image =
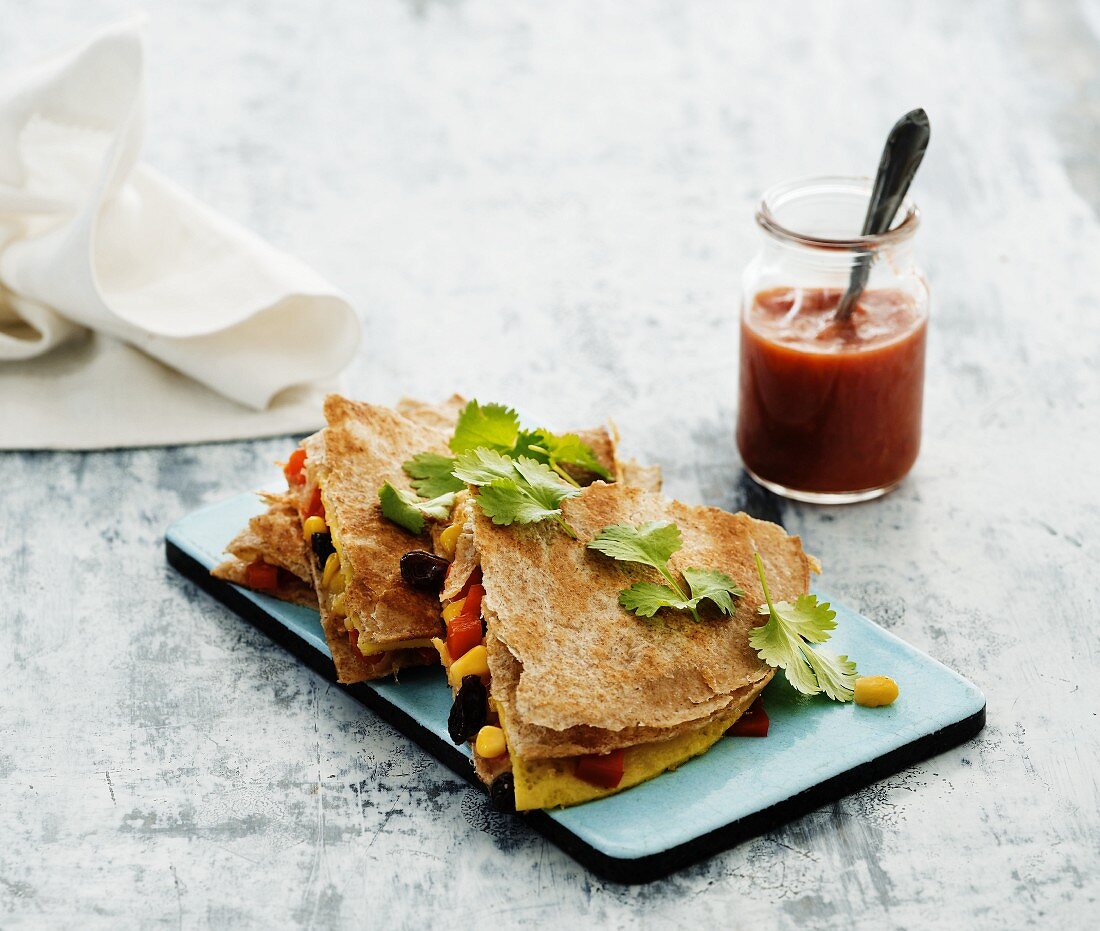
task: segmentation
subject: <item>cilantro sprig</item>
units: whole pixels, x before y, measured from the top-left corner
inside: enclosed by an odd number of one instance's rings
[[[668,583],[638,582],[620,592],[619,601],[623,607],[643,617],[652,617],[662,608],[688,611],[697,622],[701,619],[698,610],[703,600],[710,600],[723,615],[733,615],[733,598],[742,596],[744,592],[729,575],[713,569],[687,568],[681,573],[688,589],[674,576],[669,567],[670,558],[684,546],[681,533],[676,524],[666,521],[656,521],[637,526],[622,524],[605,527],[587,546],[617,560],[637,563],[655,568]]]
[[[394,487],[390,482],[386,482],[379,491],[379,499],[383,516],[414,534],[418,535],[423,532],[427,516],[442,520],[449,516],[455,499],[455,492],[449,492],[427,500],[421,500],[413,493]]]
[[[766,601],[758,609],[759,614],[768,616],[768,621],[750,632],[749,643],[768,665],[783,669],[790,684],[802,694],[812,695],[822,692],[835,701],[844,702],[853,700],[857,666],[844,655],[839,656],[816,648],[812,645],[826,643],[836,626],[835,613],[828,603],[819,603],[815,595],[805,594],[798,597],[793,605],[786,601],[773,602],[766,581],[762,560],[757,552],[754,557]]]
[[[454,433],[449,443],[450,449],[457,455],[472,449],[482,447],[504,452],[514,447],[521,432],[518,415],[514,409],[498,403],[480,404],[476,399],[469,402],[459,414]]]
[[[453,475],[455,458],[431,452],[422,452],[403,464],[403,470],[410,476],[412,487],[422,498],[432,498],[445,494],[462,490],[466,484]]]
[[[484,513],[497,525],[525,524],[554,519],[569,536],[576,538],[576,534],[562,516],[561,504],[565,499],[579,495],[579,489],[567,484],[546,465],[525,456],[511,458],[488,448],[477,448],[463,453],[457,458],[453,474],[465,483],[479,487],[478,502]]]
[[[517,412],[501,404],[481,404],[473,399],[461,410],[449,446],[453,457],[434,452],[422,452],[402,464],[416,495],[397,489],[389,482],[378,492],[384,516],[416,534],[423,532],[426,517],[447,519],[456,493],[470,484],[482,486],[478,501],[484,512],[498,524],[527,523],[554,518],[571,535],[576,536],[561,517],[560,502],[571,495],[563,493],[563,487],[576,493],[580,486],[568,469],[582,470],[611,481],[612,475],[577,434],[555,434],[544,429],[522,430]],[[496,475],[476,482],[466,475],[486,475],[495,468]],[[477,458],[482,453],[493,453],[492,459]],[[514,463],[506,468],[501,462]]]
[[[599,461],[591,447],[584,443],[577,434],[555,434],[542,428],[531,430],[521,429],[517,411],[504,405],[492,403],[482,405],[473,399],[461,411],[449,446],[455,457],[448,457],[433,453],[423,453],[404,463],[403,468],[411,478],[414,489],[424,498],[462,489],[463,483],[452,474],[457,457],[472,450],[484,448],[512,458],[525,457],[545,465],[574,487],[578,484],[570,473],[569,468],[584,470],[609,481],[614,477]]]

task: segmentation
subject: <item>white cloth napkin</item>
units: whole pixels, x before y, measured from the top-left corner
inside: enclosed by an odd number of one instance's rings
[[[197,442],[310,431],[320,425],[320,397],[356,352],[361,325],[347,300],[313,271],[207,207],[139,161],[144,122],[142,23],[134,20],[102,31],[81,45],[0,82],[0,448],[95,448]]]

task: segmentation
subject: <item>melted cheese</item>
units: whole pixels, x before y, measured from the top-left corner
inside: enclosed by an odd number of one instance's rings
[[[389,651],[428,647],[432,646],[431,638],[424,638],[399,641],[393,641],[382,643],[370,640],[360,632],[357,642],[357,646],[361,653],[367,656]]]
[[[739,710],[713,721],[701,729],[662,741],[630,747],[625,750],[623,779],[615,789],[603,789],[574,776],[575,758],[526,760],[509,751],[515,785],[516,809],[524,810],[565,807],[611,795],[646,781],[675,768],[710,748],[743,713]],[[507,736],[507,723],[502,715],[501,724]]]

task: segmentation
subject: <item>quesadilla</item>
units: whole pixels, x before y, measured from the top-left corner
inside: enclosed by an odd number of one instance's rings
[[[309,539],[314,558],[310,560],[322,622],[340,682],[352,683],[389,675],[403,667],[436,662],[430,640],[439,630],[438,609],[431,594],[413,590],[401,578],[399,566],[401,555],[428,545],[382,516],[377,491],[386,481],[406,490],[410,485],[401,464],[424,450],[446,455],[448,435],[444,415],[425,417],[426,404],[407,409],[429,422],[421,424],[394,410],[330,395],[323,406],[327,427],[303,441],[304,459],[298,501],[304,537]]]
[[[267,512],[251,519],[248,524],[225,548],[232,557],[210,571],[213,576],[290,602],[317,609],[318,604],[311,567],[312,554],[303,537],[296,490],[286,493],[258,492],[268,506]],[[427,426],[450,430],[466,400],[456,393],[436,406],[406,396],[397,403],[397,410],[409,419]]]
[[[562,503],[562,514],[579,538],[574,541],[551,523],[499,527],[485,517],[471,492],[455,507],[454,520],[461,525],[453,564],[441,597],[448,636],[435,642],[455,693],[451,738],[473,742],[475,767],[498,804],[520,810],[571,805],[620,791],[675,767],[712,746],[753,702],[775,672],[749,647],[748,632],[760,622],[756,607],[764,600],[752,554],[759,552],[766,566],[773,598],[794,599],[807,591],[814,560],[779,526],[713,508],[690,506],[626,484],[595,483]],[[619,603],[619,591],[652,570],[617,563],[584,546],[608,525],[673,521],[683,534],[683,548],[671,559],[674,572],[696,564],[726,573],[745,591],[731,616],[705,616],[698,621],[682,611],[662,611],[650,619],[627,612]],[[462,624],[473,613],[481,630],[477,627]]]
[[[409,551],[429,549],[453,559],[455,534],[444,537],[445,522],[428,520],[431,543],[399,528],[381,516],[376,489],[383,481],[407,491],[410,485],[401,465],[417,453],[447,454],[447,442],[467,401],[456,394],[437,406],[405,397],[393,410],[331,396],[324,407],[328,427],[303,441],[284,468],[291,491],[288,496],[269,496],[269,512],[254,518],[229,546],[234,558],[213,571],[218,577],[318,609],[340,681],[349,683],[387,676],[402,667],[437,662],[430,638],[441,631],[435,597],[411,589],[400,575],[400,558]],[[616,460],[617,434],[605,427],[579,432],[580,439],[591,448],[597,462],[617,479],[631,478],[650,487],[660,487],[659,469]],[[575,468],[572,478],[580,484],[596,476]]]
[[[294,603],[316,609],[317,605],[308,550],[303,537],[296,498],[288,493],[277,494],[259,493],[268,506],[265,512],[251,519],[246,526],[225,548],[232,558],[211,569],[212,576]]]
[[[414,589],[401,577],[401,556],[434,545],[412,534],[383,516],[377,489],[387,483],[406,493],[413,488],[401,465],[421,453],[449,454],[448,442],[462,399],[455,397],[438,409],[413,401],[402,402],[406,413],[330,395],[323,406],[327,427],[303,442],[302,483],[296,486],[304,536],[309,540],[314,556],[310,561],[322,622],[341,682],[350,683],[387,676],[405,666],[433,664],[439,660],[431,642],[441,631],[438,602],[434,594]],[[603,466],[615,472],[614,439],[607,430],[585,432]],[[443,525],[428,522],[436,545]]]

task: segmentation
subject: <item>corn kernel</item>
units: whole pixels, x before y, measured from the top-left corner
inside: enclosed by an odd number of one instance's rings
[[[345,599],[344,594],[341,592],[334,596],[329,606],[330,613],[334,615],[343,615],[346,613],[345,606]]]
[[[889,705],[896,700],[899,694],[898,684],[888,676],[867,676],[856,679],[854,700],[856,704],[867,707],[876,707]]]
[[[440,555],[449,560],[453,560],[455,556],[458,538],[461,533],[462,525],[456,522],[447,527],[439,536],[439,541]]]
[[[479,644],[468,651],[452,663],[448,671],[448,679],[453,689],[459,688],[465,676],[474,675],[485,677],[489,674],[487,662],[487,652],[484,644]]]
[[[346,585],[346,573],[341,567],[334,575],[329,587],[329,591],[335,595],[339,595],[344,592]]]
[[[327,531],[327,525],[324,518],[315,515],[307,518],[303,523],[303,536],[308,543],[314,533],[323,533]]]
[[[452,621],[460,614],[465,602],[464,598],[445,606],[442,611],[442,616],[445,622],[449,624]]]
[[[478,732],[475,743],[475,749],[478,755],[484,758],[491,759],[501,756],[506,751],[506,743],[504,731],[500,727],[485,725]]]
[[[432,638],[431,642],[437,651],[439,655],[441,663],[445,668],[449,668],[452,662],[449,651],[443,638]]]
[[[332,581],[340,570],[340,556],[334,552],[329,555],[325,564],[322,575],[322,587],[330,591],[332,590]]]

